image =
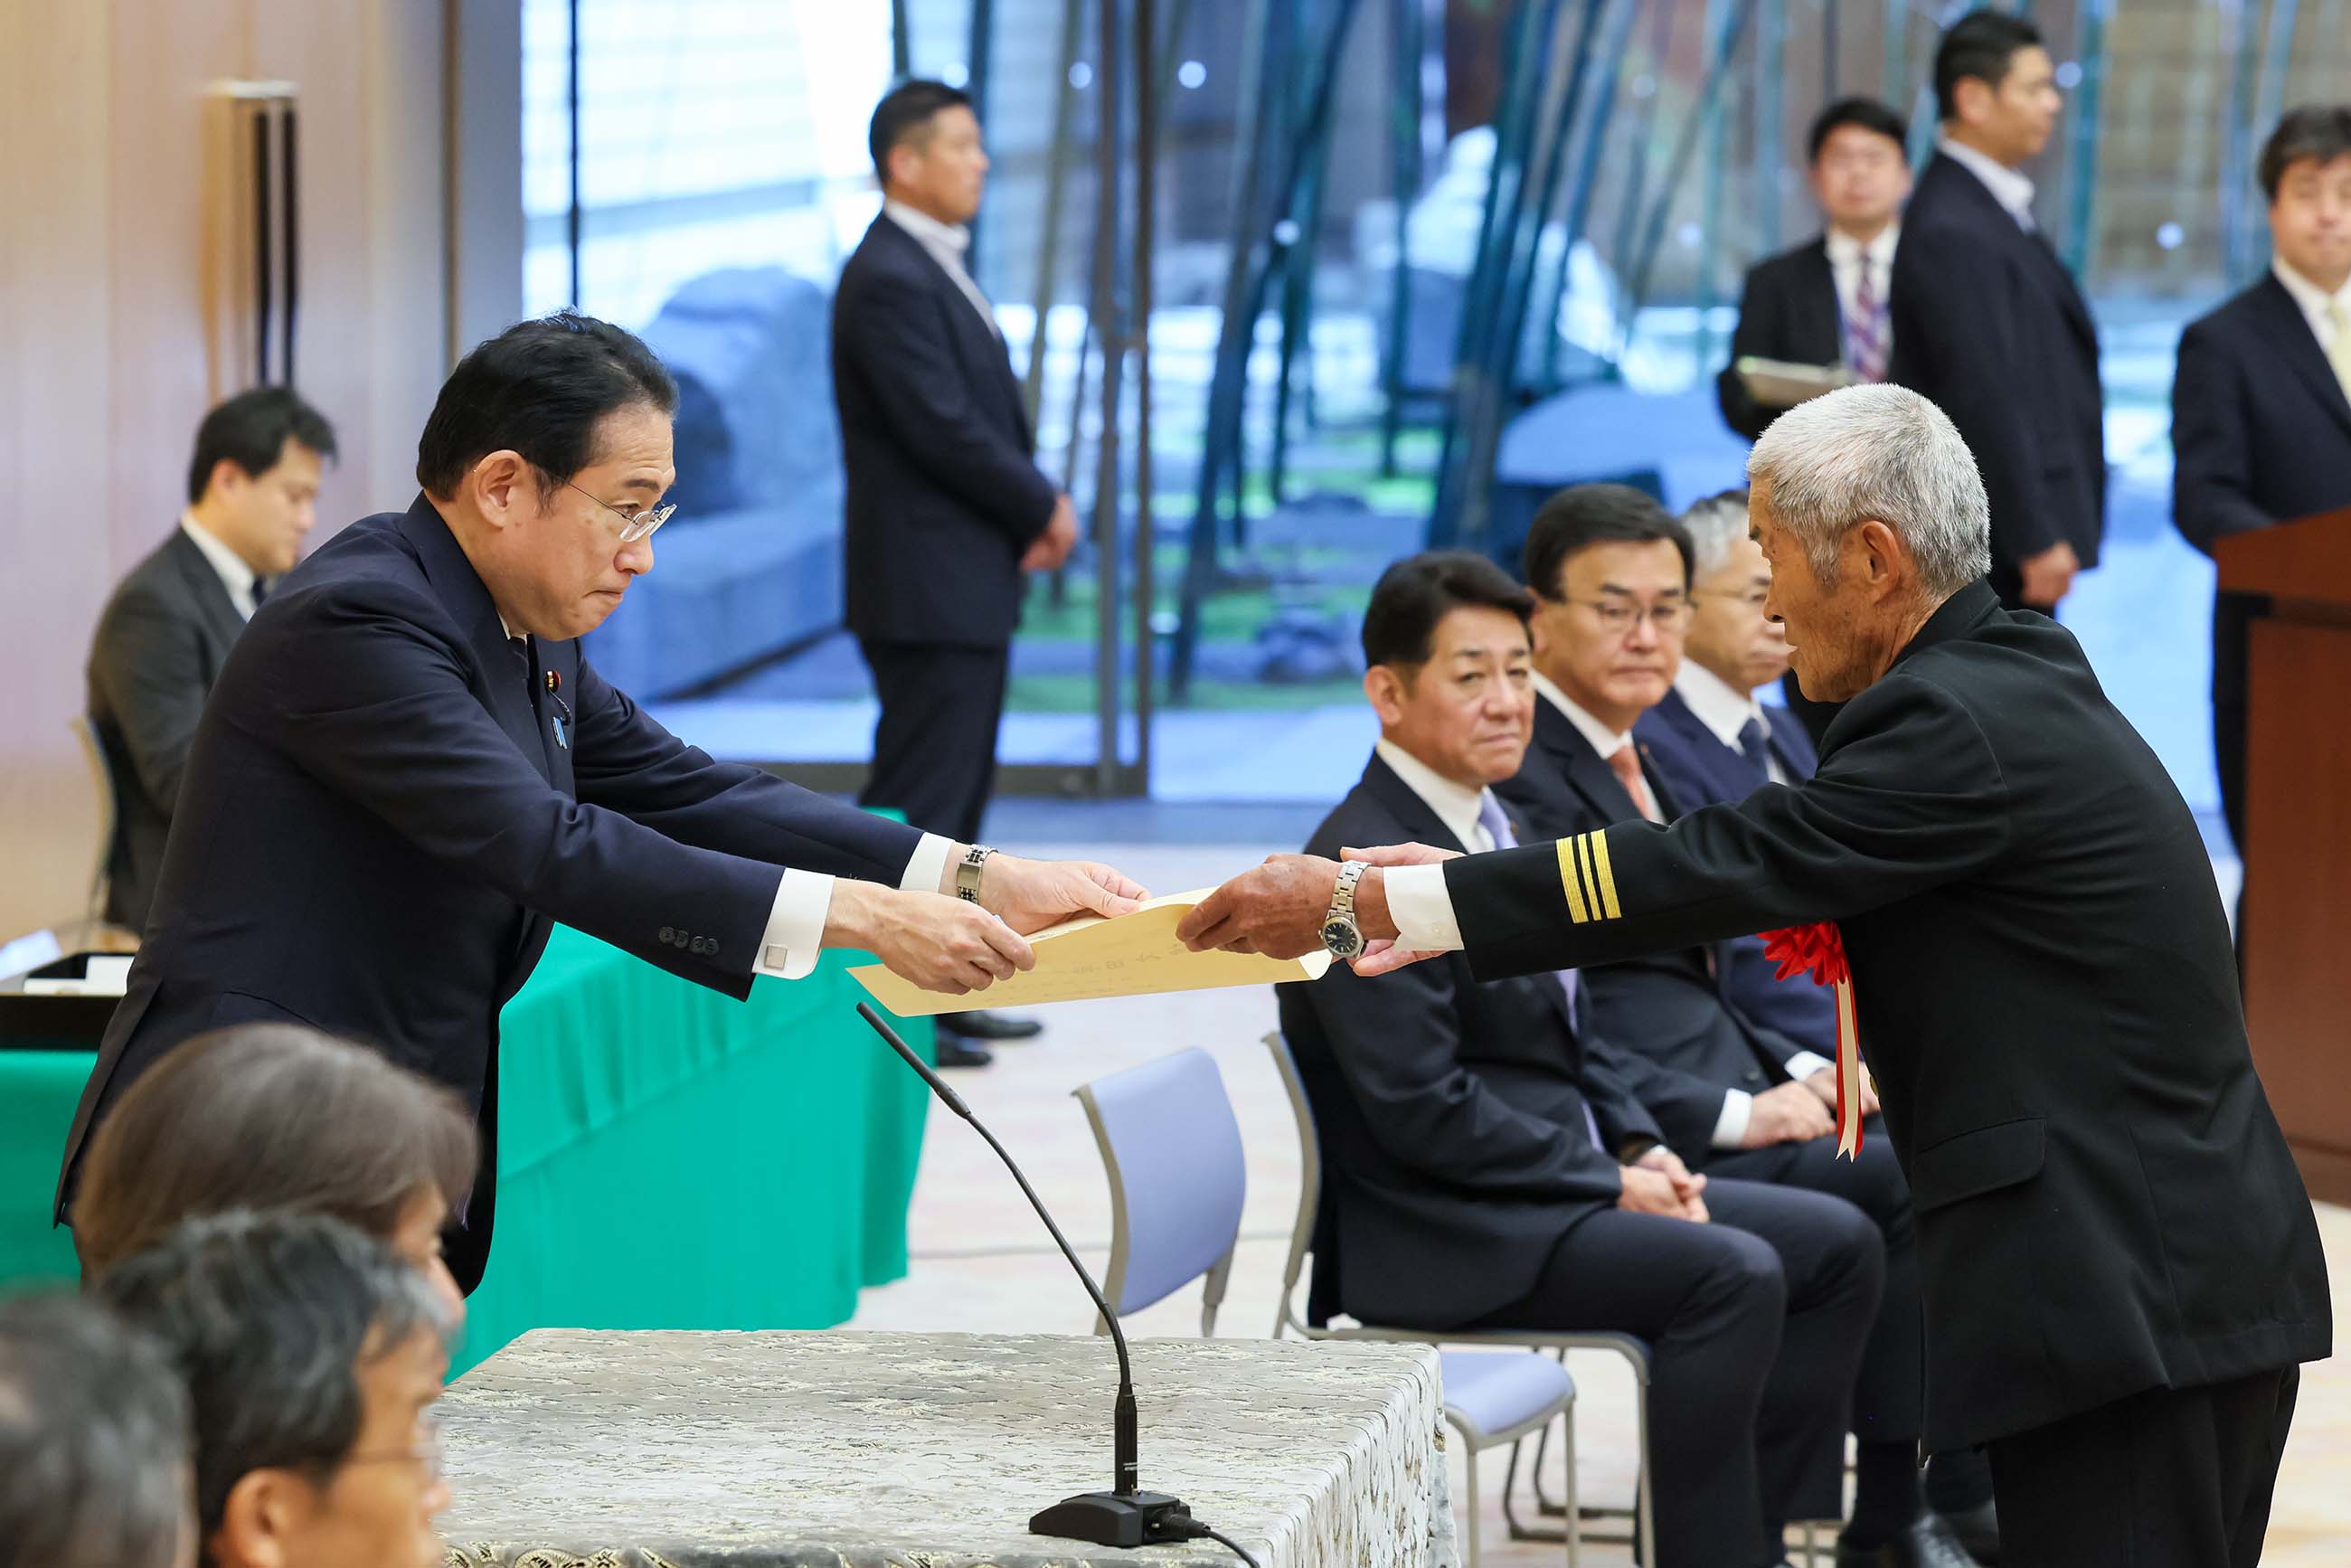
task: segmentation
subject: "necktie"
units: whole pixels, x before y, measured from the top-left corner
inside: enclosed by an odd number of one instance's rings
[[[1851,314],[1845,324],[1848,362],[1857,379],[1867,383],[1882,382],[1886,377],[1888,356],[1886,336],[1888,313],[1875,279],[1876,265],[1866,250],[1861,252]]]
[[[1760,779],[1769,781],[1769,764],[1768,731],[1761,718],[1750,716],[1740,729],[1737,739],[1738,748]]]
[[[1662,823],[1663,818],[1647,787],[1635,749],[1629,739],[1608,758],[1609,766],[1643,817],[1651,823]]]
[[[1496,798],[1489,791],[1481,794],[1479,820],[1498,850],[1516,848],[1519,843]],[[1572,1030],[1576,1026],[1579,1009],[1580,984],[1578,970],[1564,969],[1553,972],[1563,993]],[[1594,1147],[1605,1151],[1605,1145],[1590,1105],[1587,1102],[1583,1107],[1588,1134]]]
[[[2339,297],[2329,301],[2325,314],[2332,330],[2332,341],[2328,350],[2329,361],[2347,397],[2351,397],[2351,308]]]
[[[251,603],[256,612],[266,601],[270,592],[270,585],[267,580],[256,576],[251,584],[250,594]]]

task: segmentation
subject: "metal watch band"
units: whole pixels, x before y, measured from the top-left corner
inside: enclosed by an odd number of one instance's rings
[[[997,852],[991,847],[981,844],[972,844],[956,868],[955,886],[956,895],[966,902],[978,903],[982,872],[985,862]]]
[[[1352,921],[1354,914],[1354,896],[1356,885],[1370,868],[1369,862],[1350,861],[1343,863],[1335,883],[1330,914],[1333,917],[1343,917]]]

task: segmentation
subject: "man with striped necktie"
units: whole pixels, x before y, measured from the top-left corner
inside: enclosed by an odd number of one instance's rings
[[[1808,179],[1826,221],[1823,234],[1760,263],[1747,276],[1729,363],[1718,378],[1718,393],[1726,423],[1752,441],[1784,410],[1758,401],[1737,369],[1740,360],[1750,357],[1805,365],[1843,366],[1859,382],[1885,381],[1892,350],[1890,298],[1900,213],[1912,183],[1904,149],[1905,124],[1896,111],[1874,99],[1850,98],[1831,104],[1813,122],[1808,140]]]

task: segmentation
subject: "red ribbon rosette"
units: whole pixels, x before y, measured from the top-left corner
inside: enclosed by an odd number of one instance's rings
[[[1836,998],[1837,1030],[1835,1077],[1839,1154],[1848,1158],[1856,1156],[1862,1142],[1860,1067],[1851,971],[1840,929],[1834,922],[1823,921],[1762,933],[1765,956],[1778,966],[1775,976],[1783,981],[1808,973],[1815,984],[1833,987]]]

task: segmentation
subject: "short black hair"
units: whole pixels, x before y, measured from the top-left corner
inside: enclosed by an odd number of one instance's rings
[[[1366,664],[1414,669],[1426,663],[1432,654],[1435,631],[1447,614],[1462,606],[1504,610],[1526,624],[1534,610],[1533,597],[1489,558],[1468,551],[1428,551],[1395,561],[1385,570],[1374,587],[1364,616],[1361,635]]]
[[[1934,59],[1933,77],[1939,119],[1947,121],[1958,120],[1957,90],[1960,80],[1973,77],[1996,89],[2008,74],[2013,57],[2025,48],[2043,46],[2043,37],[2031,22],[2018,16],[1980,8],[1963,16],[1943,33]]]
[[[2351,106],[2304,106],[2285,112],[2262,147],[2257,163],[2257,178],[2266,199],[2274,204],[2285,172],[2295,162],[2313,159],[2325,165],[2351,153]]]
[[[596,426],[608,413],[640,403],[651,404],[666,416],[675,414],[677,385],[657,356],[632,333],[599,319],[567,311],[512,326],[465,354],[443,386],[420,441],[416,476],[425,492],[439,498],[452,495],[471,465],[492,451],[513,450],[532,465],[543,490],[551,490],[596,461]]]
[[[1826,107],[1813,122],[1808,138],[1807,163],[1817,163],[1828,138],[1838,129],[1851,126],[1879,134],[1892,141],[1898,152],[1907,151],[1907,126],[1901,116],[1893,109],[1876,99],[1856,96],[1842,99]]]
[[[1693,542],[1687,530],[1652,495],[1622,484],[1585,484],[1564,488],[1546,500],[1531,521],[1521,561],[1527,582],[1540,598],[1557,600],[1561,572],[1570,558],[1593,546],[1604,543],[1673,542],[1681,557],[1686,590],[1693,570]]]
[[[935,79],[916,78],[904,81],[889,91],[877,105],[869,125],[869,150],[879,181],[886,186],[889,179],[888,160],[891,151],[925,134],[935,114],[953,107],[973,108],[975,103],[968,93]]]
[[[451,1330],[421,1272],[351,1227],[324,1215],[238,1212],[190,1219],[154,1246],[120,1261],[95,1281],[94,1291],[120,1313],[157,1338],[186,1385],[193,1408],[199,1539],[214,1534],[236,1481],[257,1469],[284,1468],[325,1478],[349,1458],[360,1429],[364,1403],[357,1371],[361,1360],[391,1354],[423,1332],[445,1339]]]
[[[191,1521],[184,1476],[192,1453],[187,1393],[157,1344],[96,1302],[60,1291],[0,1301],[0,1568],[173,1568]]]
[[[197,431],[188,477],[188,498],[191,504],[201,501],[217,463],[228,460],[250,476],[258,476],[278,465],[288,438],[328,459],[337,455],[336,435],[328,419],[287,387],[265,387],[240,393],[223,402],[205,415]]]

